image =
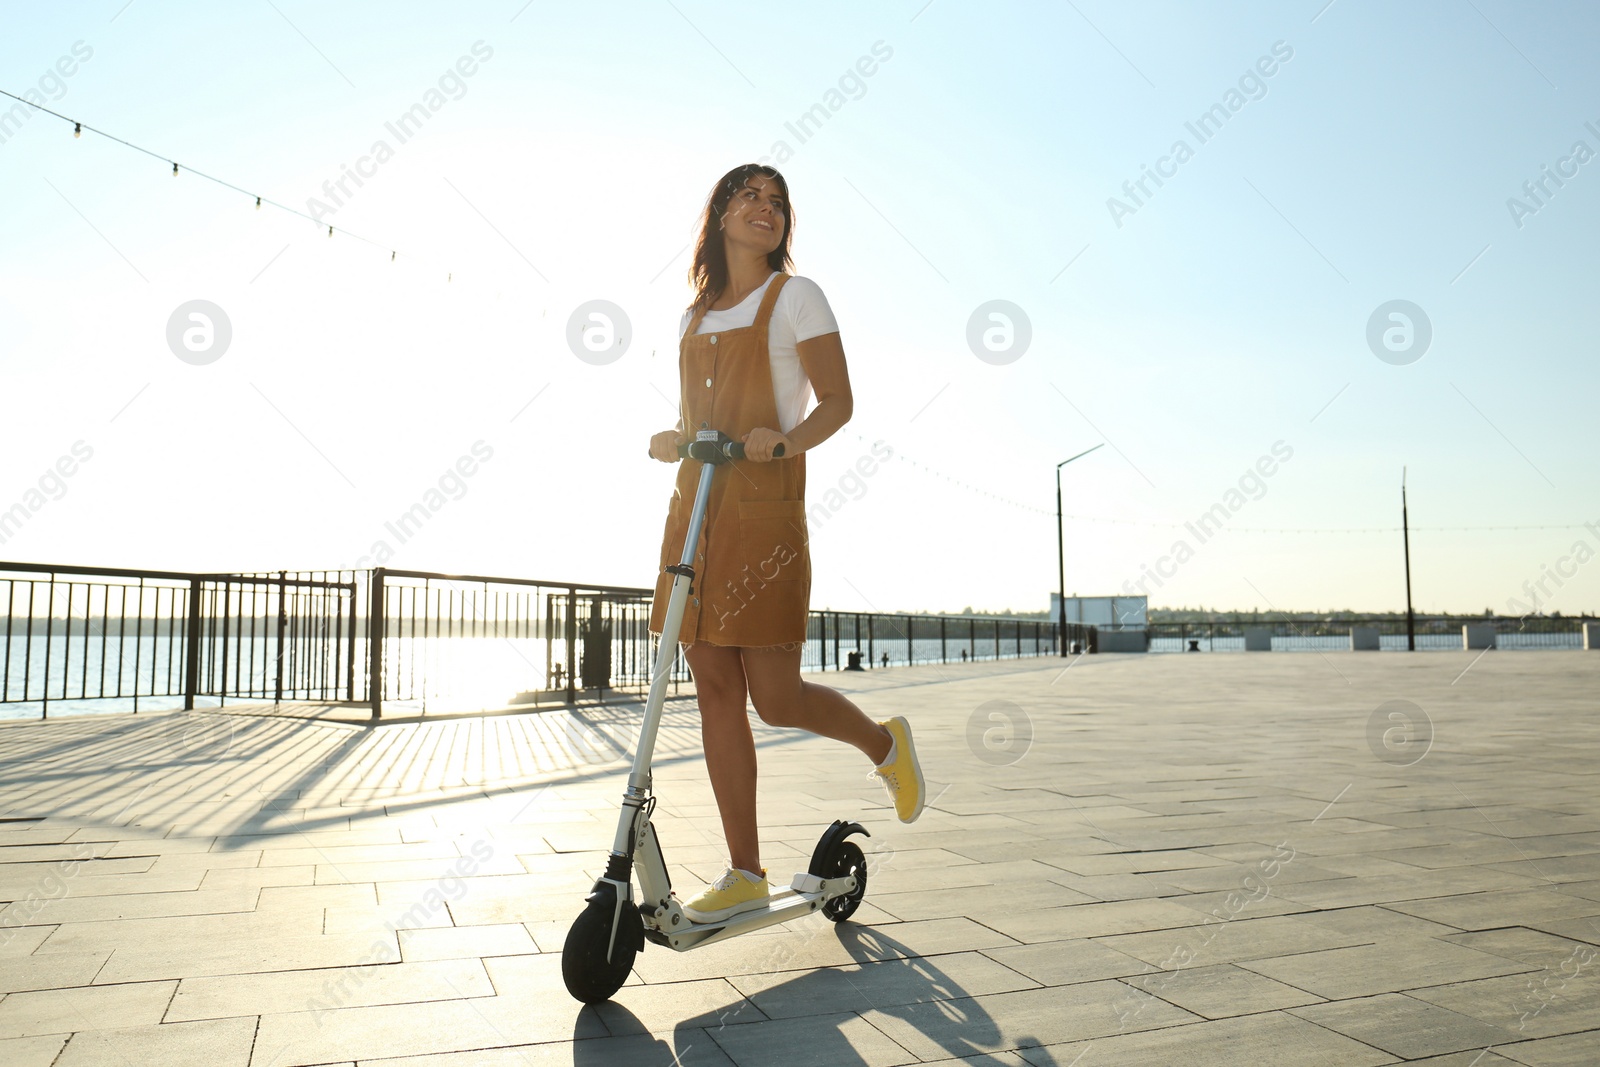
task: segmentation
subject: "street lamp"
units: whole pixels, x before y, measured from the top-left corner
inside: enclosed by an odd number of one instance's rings
[[[1057,464],[1055,469],[1058,525],[1058,629],[1061,645],[1061,656],[1068,656],[1068,643],[1066,639],[1065,595],[1064,578],[1064,538],[1060,471],[1063,466],[1104,446],[1104,442]]]

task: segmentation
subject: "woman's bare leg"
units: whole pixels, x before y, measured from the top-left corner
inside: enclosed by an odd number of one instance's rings
[[[698,642],[685,647],[685,655],[693,675],[701,717],[702,741],[708,772],[719,810],[732,866],[755,873],[760,871],[756,807],[757,785],[756,752],[746,709],[747,687],[739,649]]]
[[[761,649],[744,648],[742,652],[743,672],[751,698],[759,715],[768,725],[797,728],[852,744],[879,766],[887,757],[893,744],[889,731],[871,719],[841,693],[822,685],[803,681],[800,675],[801,650]]]

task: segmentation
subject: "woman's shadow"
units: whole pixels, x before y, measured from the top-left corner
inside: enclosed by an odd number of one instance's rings
[[[756,991],[732,1007],[675,1022],[670,1037],[650,1029],[625,1006],[628,987],[612,1002],[584,1009],[578,1016],[573,1051],[574,1067],[609,1067],[621,1063],[643,1067],[688,1067],[760,1062],[778,1064],[802,1062],[844,1067],[880,1062],[878,1055],[869,1060],[857,1048],[897,1051],[895,1041],[925,1060],[936,1047],[944,1058],[962,1058],[975,1067],[1002,1062],[985,1054],[1027,1047],[1031,1063],[1051,1067],[1055,1062],[1037,1039],[1026,1035],[1006,1036],[976,998],[937,965],[876,928],[843,922],[816,928],[806,923],[792,937],[836,937],[857,966],[822,966]],[[592,1032],[591,1018],[598,1018],[614,1037],[577,1039],[579,1033]],[[823,1018],[832,1019],[833,1026],[804,1024]]]

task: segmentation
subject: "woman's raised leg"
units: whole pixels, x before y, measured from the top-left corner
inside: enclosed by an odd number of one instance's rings
[[[760,717],[769,725],[798,728],[851,744],[879,765],[888,757],[893,741],[890,731],[872,720],[844,695],[826,686],[803,681],[800,674],[801,649],[786,650],[744,648],[742,652],[743,674],[751,698]]]

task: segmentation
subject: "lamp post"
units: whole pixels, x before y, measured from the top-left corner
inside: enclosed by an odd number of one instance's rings
[[[1060,471],[1063,466],[1104,446],[1103,442],[1091,448],[1057,464],[1055,468],[1058,528],[1058,630],[1063,658],[1068,655],[1068,645],[1066,634],[1064,571],[1064,535]]]
[[[1403,538],[1407,603],[1407,647],[1409,651],[1415,651],[1415,638],[1409,554],[1409,528],[1406,498],[1406,470],[1403,466],[1402,475],[1402,510]]]

